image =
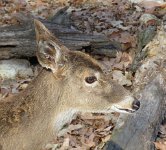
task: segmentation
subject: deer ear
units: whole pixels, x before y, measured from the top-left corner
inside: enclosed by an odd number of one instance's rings
[[[39,63],[44,67],[50,69],[54,72],[56,72],[60,66],[63,66],[65,62],[64,59],[65,58],[64,55],[70,51],[55,37],[50,32],[40,21],[36,20],[34,20],[36,34],[37,44],[38,49],[37,50],[37,55],[36,53]]]

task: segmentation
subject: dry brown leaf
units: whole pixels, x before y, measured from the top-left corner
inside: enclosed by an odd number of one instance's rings
[[[161,150],[166,150],[166,143],[156,142],[154,142],[156,149]]]
[[[125,43],[131,43],[133,41],[133,37],[127,32],[122,32],[121,35],[120,40],[119,38],[120,42]]]
[[[92,134],[88,137],[89,136],[82,136],[81,140],[82,144],[88,147],[94,147],[96,144],[94,141],[95,134],[94,133],[90,133]]]
[[[102,138],[102,142],[106,143],[107,142],[110,140],[111,136],[112,135],[107,135],[106,137]]]
[[[127,79],[127,76],[123,74],[123,72],[119,70],[114,70],[112,74],[113,78],[113,80],[117,81],[118,83],[122,85],[131,86],[132,84],[131,80]]]
[[[144,1],[139,4],[146,9],[154,9],[155,7],[159,7],[163,5],[164,5],[164,3],[160,3],[156,1],[152,0],[153,1]]]
[[[161,137],[165,137],[166,139],[166,124],[160,126],[160,131],[159,131],[161,135],[159,136]]]
[[[64,150],[67,149],[68,149],[70,140],[69,138],[65,138],[63,144],[60,149]]]

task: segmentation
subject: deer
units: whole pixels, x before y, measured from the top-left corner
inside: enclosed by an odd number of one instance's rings
[[[116,82],[112,80],[111,76],[105,72],[102,65],[96,60],[89,55],[79,51],[74,51],[70,50],[57,38],[38,20],[34,20],[36,34],[37,48],[36,54],[38,61],[43,68],[39,74],[28,86],[28,87],[17,95],[0,100],[0,150],[39,150],[44,149],[46,144],[58,133],[66,123],[70,122],[77,113],[81,112],[104,113],[108,113],[112,111],[115,111],[123,113],[132,113],[138,110],[140,106],[140,102],[132,96],[132,94],[122,86]]]

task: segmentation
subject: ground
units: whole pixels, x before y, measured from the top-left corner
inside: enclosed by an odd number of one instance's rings
[[[142,51],[158,32],[162,25],[163,33],[166,31],[166,2],[146,1],[134,4],[126,1],[127,0],[119,0],[105,1],[102,3],[97,3],[97,0],[90,1],[86,0],[71,0],[66,1],[62,0],[16,0],[2,0],[0,3],[0,27],[15,25],[19,25],[24,18],[21,17],[30,15],[36,18],[47,19],[51,19],[59,10],[65,6],[70,6],[67,11],[70,13],[73,27],[87,34],[100,35],[102,34],[106,36],[120,49],[116,56],[100,55],[92,55],[97,59],[108,69],[111,71],[113,79],[117,81],[128,89],[133,91],[137,88],[132,83],[136,83],[136,79],[135,73],[139,67],[137,64],[140,64],[145,57],[149,58],[157,55],[155,46],[148,51]],[[53,141],[53,142],[47,145],[48,149],[52,147],[55,149],[59,148],[63,149],[68,148],[97,149],[101,149],[111,137],[111,133],[115,125],[116,119],[120,115],[116,113],[112,115],[113,119],[106,115],[100,114],[102,115],[91,114],[79,115],[75,121],[74,119],[67,129],[62,130],[59,134]],[[0,98],[4,98],[10,95],[18,93],[27,87],[28,83],[38,74],[40,67],[37,63],[30,59],[29,60],[12,60],[5,62],[4,60],[0,60],[0,81],[1,85],[0,90]],[[155,145],[157,149],[162,150],[166,149],[166,125],[163,120]],[[11,70],[7,74],[3,73],[7,70]],[[20,63],[25,65],[20,67]],[[164,44],[159,41],[161,45]],[[13,70],[10,68],[16,68]]]

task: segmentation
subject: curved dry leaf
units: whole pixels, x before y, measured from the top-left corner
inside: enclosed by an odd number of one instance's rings
[[[156,142],[154,142],[155,146],[157,150],[166,150],[166,143]]]

